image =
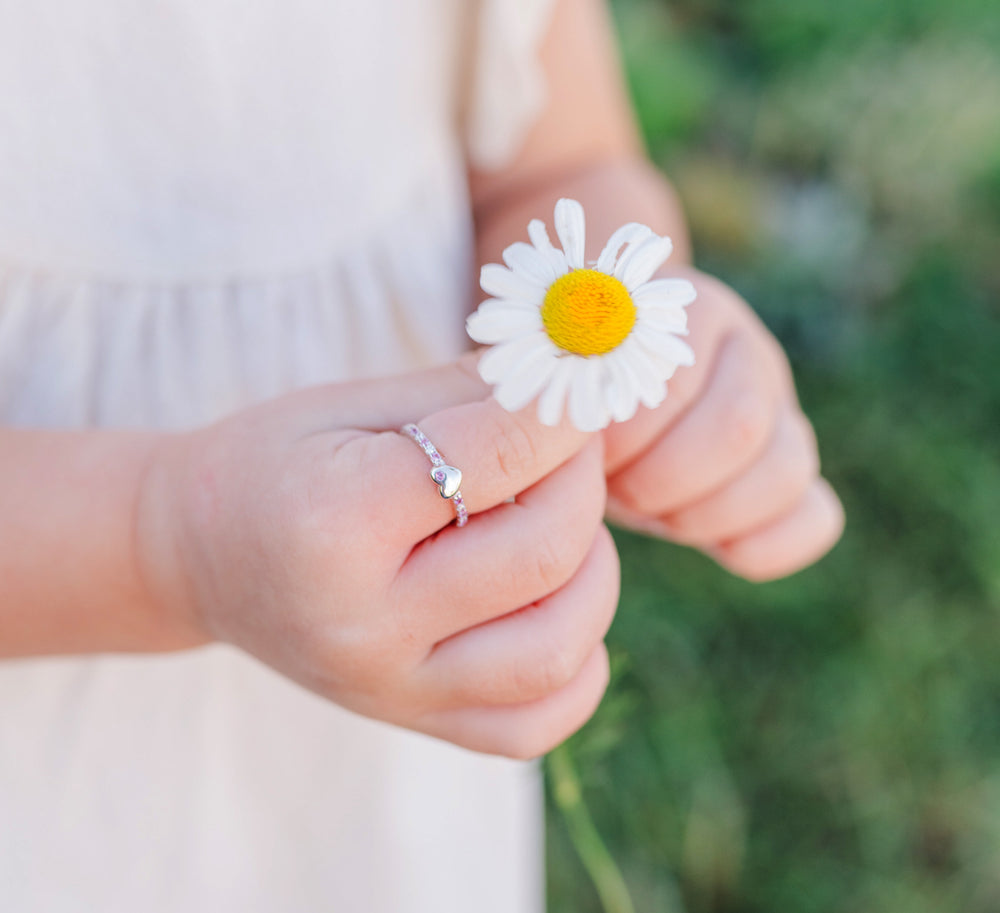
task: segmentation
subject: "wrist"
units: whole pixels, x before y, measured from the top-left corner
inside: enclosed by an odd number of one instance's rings
[[[166,651],[192,648],[211,643],[214,639],[198,610],[193,583],[184,559],[182,509],[184,503],[185,467],[196,432],[159,434],[149,450],[143,469],[139,475],[134,498],[132,551],[135,574],[145,595],[145,601],[152,615],[158,645],[152,648]]]
[[[545,213],[551,212],[558,197],[577,199],[586,210],[588,247],[587,260],[596,259],[602,246],[615,230],[628,222],[641,222],[658,234],[671,237],[674,249],[669,262],[673,272],[683,266],[690,268],[692,253],[688,229],[678,195],[668,180],[641,155],[623,155],[537,176],[503,189],[503,193],[476,203],[477,255],[481,263],[500,262],[502,250],[512,242],[523,237],[528,220],[545,217]]]

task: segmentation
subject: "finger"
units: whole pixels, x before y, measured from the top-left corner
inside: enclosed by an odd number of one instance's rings
[[[663,518],[664,528],[671,539],[691,545],[705,546],[742,536],[788,513],[798,502],[819,473],[819,460],[815,436],[807,418],[796,408],[788,404],[781,411],[774,433],[765,451],[756,462],[732,482],[701,500]]]
[[[478,516],[464,530],[452,526],[417,546],[402,566],[393,585],[394,603],[405,607],[407,628],[419,632],[424,642],[435,643],[464,630],[513,611],[557,590],[571,579],[585,559],[602,524],[605,502],[601,439],[595,438],[578,454],[519,496],[515,503],[506,503]]]
[[[772,434],[779,406],[779,394],[765,360],[750,338],[743,334],[733,334],[723,344],[716,367],[703,396],[688,412],[641,457],[609,480],[609,492],[631,509],[654,515],[666,515],[702,498],[737,476],[758,458]]]
[[[310,410],[317,431],[329,430],[333,417],[339,427],[380,431],[395,430],[419,417],[450,406],[484,399],[490,396],[490,387],[481,380],[475,368],[482,349],[467,353],[453,362],[414,372],[305,388],[280,399],[295,398],[298,407],[297,414],[300,418],[304,410]]]
[[[839,500],[825,479],[816,479],[792,511],[769,525],[709,551],[711,556],[730,571],[751,581],[766,581],[789,575],[816,561],[830,549],[839,539],[844,527],[844,512]]]
[[[427,733],[476,751],[525,760],[538,757],[562,742],[583,725],[593,714],[601,701],[609,680],[609,669],[607,652],[602,642],[593,651],[575,678],[562,689],[542,699],[518,705],[441,711],[426,715],[419,721],[419,728]]]
[[[602,526],[578,572],[566,585],[548,597],[511,614],[463,632],[438,644],[417,673],[437,705],[454,707],[500,704],[514,704],[540,699],[566,686],[574,679],[596,646],[602,641],[614,617],[619,594],[619,561],[611,534]]]
[[[531,409],[509,414],[493,398],[449,407],[416,421],[446,463],[462,471],[461,492],[470,515],[490,509],[530,487],[581,450],[592,436],[576,430],[567,418],[559,427],[542,426]],[[356,506],[363,511],[378,503],[392,519],[392,529],[383,532],[396,541],[417,542],[446,526],[455,516],[452,504],[441,497],[435,483],[430,478],[431,462],[414,441],[396,432],[358,438],[344,445],[343,462],[356,468],[355,476],[378,469],[378,480],[370,476],[359,493],[363,502]]]
[[[610,494],[607,499],[607,505],[605,518],[608,523],[634,532],[638,532],[659,538],[674,539],[673,530],[667,526],[660,518],[651,516],[627,507]]]
[[[606,470],[609,477],[633,461],[676,423],[702,394],[713,372],[722,343],[733,332],[745,333],[751,337],[768,365],[778,389],[785,391],[789,398],[795,399],[796,395],[790,367],[781,345],[749,305],[733,290],[715,278],[692,269],[683,273],[695,286],[698,298],[688,311],[689,335],[687,341],[695,353],[696,365],[678,372],[668,383],[668,394],[663,404],[652,410],[641,406],[631,421],[611,425],[604,433],[606,444]]]
[[[693,270],[685,274],[695,286],[698,297],[688,310],[688,343],[696,354],[695,365],[679,371],[669,380],[666,400],[654,410],[641,406],[629,422],[611,424],[604,433],[606,448],[606,472],[611,475],[632,461],[663,435],[701,395],[710,380],[722,340],[730,333],[740,317],[734,300],[740,301],[734,292],[718,281]]]

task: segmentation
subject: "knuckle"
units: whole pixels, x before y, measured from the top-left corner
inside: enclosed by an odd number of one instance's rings
[[[786,488],[800,494],[804,493],[811,481],[818,475],[819,467],[815,451],[804,446],[799,448],[789,449],[784,455],[778,470],[780,477],[784,480]]]
[[[603,640],[598,649],[598,667],[593,677],[592,687],[586,698],[586,703],[583,709],[583,715],[576,728],[583,726],[596,712],[603,698],[610,683],[611,674],[610,669],[610,657]]]
[[[580,660],[576,650],[569,646],[560,645],[547,651],[534,666],[530,676],[533,693],[537,696],[544,696],[560,690],[568,685],[574,678],[579,670]]]
[[[571,577],[582,555],[578,555],[573,536],[546,531],[531,547],[531,557],[535,576],[546,593],[550,593],[565,584]]]
[[[588,722],[597,710],[610,680],[610,666],[607,650],[600,645],[596,652],[597,667],[591,668],[588,660],[586,687],[579,692],[570,705],[553,719],[551,715],[536,718],[505,733],[503,744],[497,747],[497,752],[511,758],[523,760],[538,758],[554,748]]]
[[[598,692],[598,703],[605,693],[610,683],[611,677],[611,669],[610,658],[607,648],[601,650],[601,664],[598,682],[599,687]],[[596,704],[594,709],[596,710]]]
[[[595,552],[598,560],[612,572],[617,580],[620,575],[620,557],[615,540],[610,530],[605,524],[601,523],[598,528],[591,547]]]
[[[844,516],[842,505],[823,480],[818,480],[809,488],[790,514],[785,517],[779,535],[752,535],[728,544],[719,551],[719,562],[732,572],[752,582],[764,582],[778,579],[797,572],[815,562],[834,546],[843,532]]]
[[[603,515],[607,497],[607,481],[603,449],[589,444],[575,459],[584,461],[586,471],[578,486],[570,503],[574,513],[574,518],[594,518],[595,524]]]
[[[727,402],[723,410],[722,421],[729,447],[737,453],[748,453],[758,448],[765,439],[770,429],[773,410],[769,399],[756,390],[748,387]]]
[[[531,435],[523,425],[511,416],[508,421],[495,417],[492,437],[494,449],[493,456],[498,472],[505,481],[516,485],[529,467],[535,463],[537,456],[535,444]]]
[[[803,417],[795,418],[794,436],[785,439],[775,455],[769,462],[768,472],[776,493],[786,502],[802,496],[819,473],[819,463],[818,454],[808,421]]]
[[[606,567],[606,578],[609,582],[602,604],[607,616],[608,627],[613,619],[617,609],[621,593],[621,564],[619,555],[610,534],[607,533],[608,546],[605,550],[606,557],[602,559]]]
[[[621,472],[608,482],[608,493],[625,508],[630,511],[640,513],[644,512],[645,502],[643,495],[644,487],[638,467],[632,467]]]
[[[601,524],[589,547],[586,560],[588,572],[593,574],[594,584],[586,590],[593,602],[582,616],[610,624],[617,607],[620,595],[621,575],[621,560],[613,537],[607,526]],[[596,644],[596,637],[588,645],[588,653]],[[601,631],[602,638],[606,629]]]
[[[816,483],[825,516],[823,526],[826,536],[823,543],[825,550],[830,548],[839,540],[845,528],[846,520],[846,514],[842,503],[833,490],[826,481],[821,479]]]
[[[764,351],[769,360],[770,366],[786,389],[794,391],[795,387],[794,376],[787,356],[780,342],[769,330],[762,326],[760,337],[763,342]]]
[[[714,516],[709,517],[709,523],[705,520],[706,509],[695,507],[676,510],[661,518],[670,530],[671,539],[684,544],[693,545],[700,544],[706,530]]]
[[[532,651],[521,659],[515,668],[510,671],[499,688],[491,688],[491,702],[502,703],[523,703],[542,699],[567,686],[578,672],[581,663],[577,650],[570,646],[561,645],[553,649]]]
[[[796,417],[799,430],[800,451],[805,473],[809,478],[817,476],[821,468],[817,437],[812,425],[803,413],[799,412]]]
[[[783,535],[776,536],[771,532],[753,533],[733,540],[719,547],[714,555],[717,561],[730,572],[752,583],[763,583],[788,575],[801,567],[799,559],[805,541],[800,535],[790,544]],[[796,506],[784,522],[801,510],[801,506]]]
[[[306,538],[328,554],[330,546],[343,543],[345,523],[357,503],[373,503],[379,495],[372,488],[363,467],[375,465],[380,458],[381,436],[372,435],[354,440],[330,454],[325,452],[315,454],[301,477],[301,481],[296,481],[298,473],[288,473],[276,490],[277,502],[289,529]],[[351,491],[345,494],[344,486],[331,484],[331,480],[336,478],[350,478],[354,484]]]

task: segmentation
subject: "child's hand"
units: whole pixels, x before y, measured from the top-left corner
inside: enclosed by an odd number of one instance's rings
[[[584,724],[599,703],[609,677],[603,639],[618,600],[618,561],[612,540],[603,524],[605,492],[601,438],[539,425],[530,411],[510,416],[492,400],[465,402],[483,391],[467,363],[398,378],[323,387],[294,393],[183,436],[153,463],[140,502],[137,539],[147,577],[161,602],[194,618],[208,638],[234,644],[311,690],[359,713],[436,736],[475,750],[525,758],[542,754]],[[450,524],[455,513],[430,478],[430,460],[413,441],[392,430],[413,419],[463,476],[462,492],[472,517],[464,529]]]
[[[819,461],[813,429],[799,407],[787,360],[778,343],[739,295],[718,281],[692,270],[690,276],[698,291],[698,300],[689,308],[690,342],[697,355],[696,367],[680,369],[670,383],[668,399],[657,410],[642,410],[631,422],[611,426],[605,433],[608,466],[609,516],[626,525],[699,547],[736,574],[758,581],[789,575],[816,560],[837,542],[843,527],[843,512],[837,497],[819,473]]]

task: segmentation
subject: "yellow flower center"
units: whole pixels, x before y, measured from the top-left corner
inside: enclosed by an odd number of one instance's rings
[[[551,340],[562,349],[582,356],[599,355],[612,351],[626,339],[635,324],[636,308],[625,286],[617,279],[600,271],[589,269],[576,269],[557,279],[548,290],[541,308],[541,315],[544,327]]]

